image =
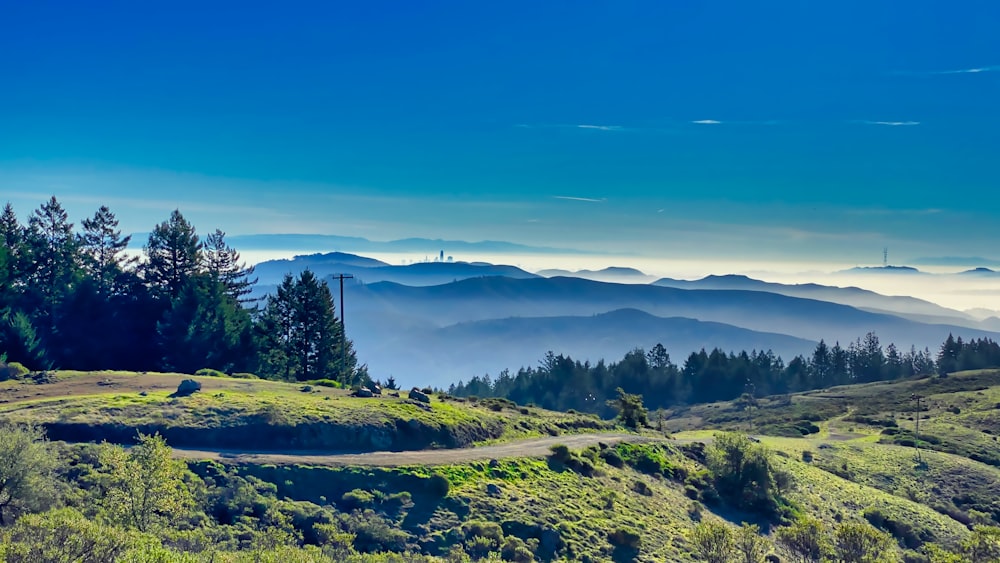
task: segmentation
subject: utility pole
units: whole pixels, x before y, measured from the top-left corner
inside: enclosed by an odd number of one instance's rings
[[[747,410],[750,433],[752,435],[754,430],[753,421],[753,410],[756,406],[755,393],[755,386],[748,378],[745,388],[745,395],[748,395],[748,399],[746,408]]]
[[[921,396],[915,395],[911,395],[911,399],[915,399],[917,406],[915,424],[915,439],[914,443],[916,450],[918,463],[922,463],[921,453],[919,447],[919,428],[921,405],[920,407]]]
[[[346,329],[344,322],[344,279],[353,279],[355,276],[348,274],[336,274],[331,277],[339,280],[340,297],[340,301],[339,305],[340,309],[340,315],[342,336],[341,347],[341,360],[340,373],[342,378],[346,369],[346,350],[347,346]]]

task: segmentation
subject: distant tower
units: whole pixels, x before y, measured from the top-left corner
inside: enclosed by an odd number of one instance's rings
[[[442,250],[440,251],[439,260],[440,262],[444,262],[444,251]]]
[[[888,251],[887,247],[884,247],[883,252],[883,267],[887,267],[888,265]]]

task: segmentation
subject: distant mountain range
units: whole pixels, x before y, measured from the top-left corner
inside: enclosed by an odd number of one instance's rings
[[[600,270],[590,270],[586,269],[574,271],[559,269],[547,269],[536,272],[539,275],[545,277],[575,277],[600,281],[605,281],[629,283],[646,283],[654,280],[655,278],[644,273],[638,269],[626,267],[608,267]]]
[[[635,309],[621,309],[598,315],[546,317],[514,317],[461,323],[434,329],[417,329],[371,339],[355,337],[355,344],[375,376],[395,375],[420,385],[441,385],[488,373],[495,375],[504,368],[515,371],[520,367],[535,366],[548,350],[578,359],[617,361],[635,347],[650,348],[659,342],[674,354],[673,361],[683,363],[689,351],[717,347],[726,350],[755,349],[764,350],[771,349],[807,353],[815,347],[815,342],[780,334],[758,332],[728,325],[685,318],[660,318]]]
[[[991,328],[982,326],[974,316],[964,312],[943,307],[931,302],[907,296],[888,296],[856,287],[839,287],[814,284],[785,284],[766,282],[741,275],[726,275],[722,276],[710,276],[692,281],[665,278],[655,281],[654,285],[687,289],[717,289],[763,291],[801,298],[815,299],[842,304],[874,312],[889,313],[920,322],[931,323],[950,323],[971,328]]]
[[[368,284],[388,281],[413,286],[438,285],[468,278],[490,276],[504,276],[512,278],[533,278],[538,276],[514,266],[461,262],[424,262],[401,266],[393,266],[380,261],[343,253],[333,253],[298,256],[290,260],[273,260],[260,263],[255,267],[255,275],[261,285],[275,285],[287,274],[296,274],[307,269],[322,277],[340,274],[352,274],[358,282]]]
[[[695,281],[664,279],[642,284],[644,273],[627,267],[594,271],[543,270],[544,277],[512,266],[459,262],[434,262],[397,266],[349,253],[333,252],[259,263],[257,294],[272,290],[286,273],[297,273],[307,268],[324,277],[342,273],[356,276],[345,285],[346,326],[363,362],[368,362],[374,377],[394,376],[406,384],[445,385],[455,380],[534,364],[549,350],[583,360],[618,360],[629,349],[663,343],[678,364],[697,349],[718,347],[728,351],[770,349],[786,358],[809,353],[819,339],[845,345],[873,330],[885,345],[892,341],[906,350],[911,345],[936,350],[948,334],[1000,339],[1000,321],[988,311],[962,312],[910,297],[887,296],[855,287],[844,288],[814,284],[791,285],[771,283],[737,275],[711,276]],[[604,282],[584,277],[609,276]]]

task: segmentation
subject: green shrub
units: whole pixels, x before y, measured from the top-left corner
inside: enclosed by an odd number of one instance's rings
[[[20,379],[29,374],[31,371],[22,364],[18,362],[9,362],[8,364],[0,363],[0,381],[11,379]]]
[[[312,385],[331,388],[344,388],[343,384],[337,381],[329,379],[318,379],[307,382]]]
[[[342,496],[341,503],[344,510],[349,511],[358,509],[373,508],[375,497],[371,492],[360,489],[355,489],[346,493]]]
[[[556,444],[550,447],[551,454],[550,458],[557,462],[565,464],[572,458],[572,454],[567,446],[563,444]]]
[[[641,538],[640,534],[632,530],[624,528],[619,528],[609,534],[608,539],[613,546],[639,550],[641,546]]]
[[[801,457],[803,462],[809,463],[813,461],[813,454],[812,452],[808,450],[804,450]]]
[[[245,372],[238,372],[230,375],[230,377],[237,379],[261,379],[256,374]]]
[[[228,376],[223,372],[215,369],[207,368],[203,368],[196,371],[194,375],[199,376],[224,377]]]
[[[450,482],[446,476],[440,473],[435,472],[428,478],[427,487],[428,492],[439,498],[443,498],[447,496],[450,490]]]

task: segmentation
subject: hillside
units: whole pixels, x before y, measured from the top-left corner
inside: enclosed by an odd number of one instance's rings
[[[310,385],[221,377],[194,377],[177,374],[143,374],[123,372],[60,372],[47,372],[39,384],[30,379],[0,382],[0,413],[6,421],[42,423],[51,438],[58,440],[132,442],[137,432],[161,434],[176,447],[239,449],[254,451],[308,451],[359,452],[377,450],[418,450],[439,447],[463,447],[486,441],[607,429],[609,425],[592,417],[532,410],[529,417],[509,408],[490,409],[490,403],[472,405],[464,402],[433,400],[429,405],[402,397],[353,398],[348,391],[316,384]],[[172,396],[182,379],[193,379],[202,384],[202,391],[186,397]]]
[[[204,389],[190,397],[170,399],[167,394],[186,375],[54,372],[0,384],[0,404],[6,419],[45,423],[52,437],[72,440],[58,447],[60,457],[73,461],[64,474],[72,488],[82,476],[102,474],[95,446],[73,443],[79,439],[132,441],[123,430],[162,431],[172,445],[199,444],[215,451],[175,451],[210,491],[256,483],[252,498],[273,515],[286,514],[294,535],[273,545],[297,561],[356,561],[364,551],[406,552],[405,561],[426,561],[460,552],[479,560],[492,551],[509,561],[697,561],[694,528],[710,524],[731,529],[744,519],[762,524],[767,549],[786,561],[793,556],[776,538],[781,524],[718,499],[705,457],[715,438],[714,430],[686,431],[669,438],[651,429],[639,433],[576,434],[564,437],[571,449],[531,448],[530,443],[558,444],[558,433],[612,429],[592,418],[514,406],[499,400],[459,402],[434,397],[428,409],[410,409],[406,399],[351,399],[344,391],[254,380],[199,376]],[[983,423],[990,402],[1000,398],[1000,374],[981,372],[878,386],[850,386],[783,399],[761,399],[757,430],[781,429],[778,420],[808,412],[821,430],[805,438],[759,437],[773,453],[773,469],[792,477],[782,494],[796,512],[818,518],[829,531],[845,522],[872,522],[894,533],[900,545],[887,553],[896,561],[905,549],[914,557],[928,541],[956,549],[969,534],[965,522],[999,517],[1000,470],[963,456],[941,452],[923,452],[923,463],[914,465],[912,449],[880,438],[872,422],[853,422],[844,416],[881,416],[883,408],[903,404],[887,396],[917,391],[925,393],[933,407],[951,414],[953,405],[964,405],[955,420],[925,414],[928,428],[946,429],[957,420],[966,420],[968,430]],[[400,424],[441,436],[466,436],[466,442],[406,443],[402,450],[472,445],[472,439],[485,439],[503,446],[384,453],[377,455],[320,455],[345,444],[328,436],[347,433],[375,435]],[[697,405],[662,424],[698,428],[739,425],[743,420],[724,419],[731,405]],[[182,550],[204,559],[254,553],[229,540],[219,540],[213,549],[165,538],[161,561],[174,561]],[[281,407],[244,439],[245,421],[270,405]],[[268,529],[263,513],[248,512],[238,520]],[[352,441],[355,452],[386,448],[386,443]],[[267,437],[293,428],[300,438],[273,443]],[[864,415],[858,414],[857,406],[872,397],[884,397]],[[220,538],[237,531],[228,521],[215,523]],[[335,541],[325,526],[354,531]],[[802,410],[817,401],[834,403],[838,408]],[[467,429],[493,430],[495,439]],[[937,430],[942,445],[953,435]],[[396,561],[386,554],[366,561]],[[319,419],[329,432],[315,432]],[[318,442],[302,441],[306,433]]]

